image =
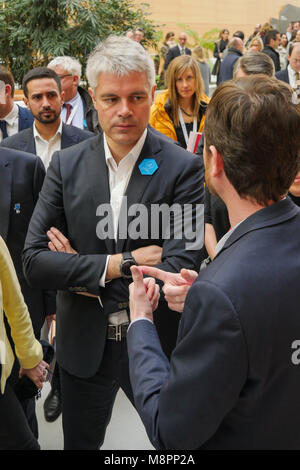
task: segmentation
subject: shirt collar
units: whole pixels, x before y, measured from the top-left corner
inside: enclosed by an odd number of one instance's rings
[[[80,95],[78,91],[77,93],[73,99],[63,104],[71,104],[74,108],[74,106],[78,100],[79,98],[80,100]]]
[[[237,224],[227,232],[226,233],[219,241],[216,246],[216,254],[217,254],[221,251],[224,246],[226,242],[237,228],[245,219],[243,220]]]
[[[5,120],[6,121],[8,125],[13,126],[13,125],[15,121],[18,116],[19,110],[18,106],[14,103],[11,111],[7,114],[3,120]]]
[[[130,151],[121,161],[130,160],[132,161],[133,165],[135,164],[138,159],[145,142],[147,135],[147,128],[146,128],[142,135],[135,145]],[[107,142],[105,133],[103,134],[104,138],[104,146],[105,158],[107,166],[116,167],[116,163],[112,155],[108,145]]]
[[[43,141],[48,143],[48,141],[47,141],[41,136],[36,128],[35,124],[34,122],[33,129],[34,138],[36,138],[36,137]],[[62,136],[62,121],[60,121],[60,123],[55,135],[50,139],[50,141],[54,140],[58,135]]]

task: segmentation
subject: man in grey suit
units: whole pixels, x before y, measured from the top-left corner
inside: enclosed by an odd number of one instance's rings
[[[132,322],[127,337],[131,379],[136,405],[153,445],[159,449],[298,449],[300,440],[300,318],[299,314],[300,230],[300,210],[286,195],[300,167],[300,106],[293,101],[291,88],[274,78],[256,75],[221,84],[217,89],[208,107],[206,116],[204,157],[206,181],[210,191],[220,196],[227,206],[232,229],[218,242],[216,258],[195,278],[194,273],[169,274],[153,268],[132,267],[134,282],[130,287],[130,309]],[[148,285],[144,285],[143,274],[155,276],[165,281],[164,294],[173,307],[180,306],[188,290],[181,321],[177,344],[169,364],[164,356],[152,321],[152,306],[158,303],[158,291],[154,297],[151,285],[151,305],[147,297]]]
[[[24,253],[24,270],[29,282],[36,287],[44,285],[58,290],[57,303],[57,359],[61,369],[64,438],[66,449],[96,449],[102,444],[118,388],[122,387],[129,399],[133,401],[129,377],[126,337],[129,320],[129,299],[130,265],[143,264],[161,267],[167,271],[177,272],[184,266],[199,269],[202,240],[195,247],[186,231],[179,237],[176,228],[182,228],[182,219],[174,216],[189,207],[191,211],[187,219],[195,229],[195,236],[203,235],[203,225],[197,224],[197,210],[202,208],[204,196],[202,164],[200,159],[154,133],[147,126],[155,89],[155,70],[151,57],[138,43],[127,38],[111,36],[98,46],[88,59],[87,76],[94,105],[97,110],[103,134],[54,154],[29,228]],[[156,322],[166,354],[170,355],[176,341],[180,315],[168,309],[166,302],[162,301],[156,315]],[[168,217],[152,212],[160,208],[171,208],[168,226],[163,227]]]

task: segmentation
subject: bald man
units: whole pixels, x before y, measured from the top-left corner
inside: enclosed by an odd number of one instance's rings
[[[244,44],[242,39],[238,37],[234,37],[230,42],[228,48],[228,53],[224,60],[222,61],[220,69],[220,76],[219,83],[229,80],[233,78],[233,69],[236,62],[243,54]]]
[[[168,53],[167,53],[164,67],[165,71],[166,71],[171,61],[176,57],[182,55],[191,55],[191,51],[190,49],[186,47],[187,38],[187,34],[183,32],[182,31],[179,35],[178,40],[178,44],[175,46],[169,49]]]

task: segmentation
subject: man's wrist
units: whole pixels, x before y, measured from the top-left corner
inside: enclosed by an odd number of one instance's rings
[[[120,266],[122,258],[122,254],[118,253],[110,256],[107,266],[107,268],[105,280],[107,281],[121,277],[120,268]]]

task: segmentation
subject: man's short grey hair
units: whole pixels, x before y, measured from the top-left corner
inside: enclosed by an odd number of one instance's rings
[[[58,56],[49,62],[48,67],[49,68],[53,69],[55,67],[60,65],[62,67],[69,73],[73,75],[73,76],[77,75],[80,81],[82,69],[82,67],[79,61],[76,59],[72,57],[68,56]]]
[[[89,56],[87,63],[86,75],[90,86],[95,93],[98,83],[98,75],[101,73],[108,73],[116,75],[120,77],[125,76],[132,72],[145,72],[149,86],[152,88],[155,84],[155,70],[153,61],[145,49],[138,43],[124,36],[115,36],[111,35],[105,40],[99,44]]]
[[[243,56],[238,59],[235,64],[233,71],[233,78],[235,78],[237,73],[241,68],[245,75],[262,74],[268,75],[269,77],[273,77],[275,73],[275,69],[273,61],[269,56],[264,53],[256,51],[250,51]]]

